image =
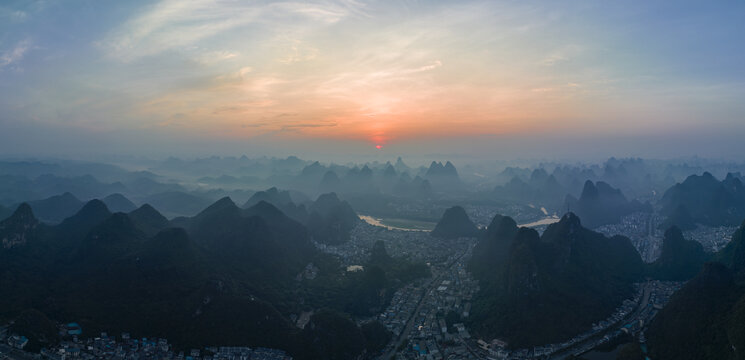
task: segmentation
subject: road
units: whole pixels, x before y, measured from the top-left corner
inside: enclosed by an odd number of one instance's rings
[[[19,350],[13,348],[4,344],[0,344],[0,360],[12,360],[23,359],[21,360],[30,359],[28,360],[34,359],[33,355],[29,353]]]
[[[643,310],[648,306],[650,297],[651,295],[652,281],[647,281],[644,286],[642,297],[639,304],[634,312],[633,312],[622,320],[613,325],[608,327],[605,331],[589,338],[566,349],[560,351],[550,356],[550,359],[563,359],[571,355],[579,353],[585,353],[595,348],[597,340],[609,332],[617,330],[620,323],[622,325],[637,320]]]
[[[395,345],[387,352],[379,357],[378,359],[390,359],[394,356],[398,349],[404,342],[408,340],[408,335],[413,327],[416,319],[418,316],[424,303],[423,301],[427,294],[434,289],[437,285],[441,283],[441,280],[445,273],[449,270],[465,256],[473,246],[471,244],[459,257],[454,260],[444,269],[440,271],[438,275],[426,284],[426,288],[418,301],[418,304],[415,310],[408,320],[404,329],[394,343]]]

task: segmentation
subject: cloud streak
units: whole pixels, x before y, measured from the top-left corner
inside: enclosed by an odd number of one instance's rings
[[[98,44],[110,57],[124,61],[130,61],[172,50],[183,50],[202,40],[214,37],[223,33],[256,24],[271,24],[283,21],[314,22],[318,24],[333,24],[345,17],[361,13],[362,6],[353,2],[240,2],[225,0],[195,0],[191,1],[163,0],[112,31]]]
[[[0,69],[16,64],[21,61],[29,50],[31,49],[32,45],[29,40],[24,40],[19,42],[12,48],[4,52],[0,56]]]

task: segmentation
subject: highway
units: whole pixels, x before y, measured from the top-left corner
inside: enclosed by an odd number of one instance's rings
[[[568,348],[555,353],[550,356],[550,359],[563,359],[571,355],[586,353],[596,347],[598,339],[610,332],[617,330],[619,326],[638,320],[639,317],[644,309],[648,306],[650,297],[651,295],[652,281],[647,281],[644,285],[643,294],[639,304],[634,312],[633,312],[622,320],[610,326],[602,332]]]

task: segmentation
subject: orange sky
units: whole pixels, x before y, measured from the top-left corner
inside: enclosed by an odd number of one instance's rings
[[[119,134],[138,138],[137,134],[176,138],[197,138],[210,142],[268,139],[289,143],[312,139],[322,143],[351,140],[368,145],[394,145],[419,140],[488,136],[543,137],[557,134],[595,136],[666,134],[673,130],[694,134],[715,127],[725,134],[744,131],[745,53],[732,44],[741,43],[743,11],[699,4],[661,4],[638,1],[632,5],[575,0],[559,4],[551,1],[517,2],[488,1],[364,2],[353,0],[290,2],[179,1],[163,0],[148,4],[52,4],[14,9],[0,6],[0,24],[7,36],[0,40],[0,102],[6,121],[19,128]]]

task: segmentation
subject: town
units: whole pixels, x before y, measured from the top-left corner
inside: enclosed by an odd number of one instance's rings
[[[37,354],[23,351],[29,340],[23,336],[13,335],[8,335],[8,325],[0,327],[0,337],[3,341],[0,347],[0,359],[37,359],[59,360],[80,359],[84,360],[97,359],[162,359],[185,360],[289,360],[293,359],[282,350],[259,347],[255,348],[243,347],[207,347],[203,349],[192,349],[187,352],[174,350],[173,345],[163,338],[132,338],[129,333],[123,333],[118,337],[110,335],[105,332],[96,337],[84,339],[80,337],[82,330],[78,323],[59,324],[59,333],[63,339],[58,345],[50,348],[44,348]]]

